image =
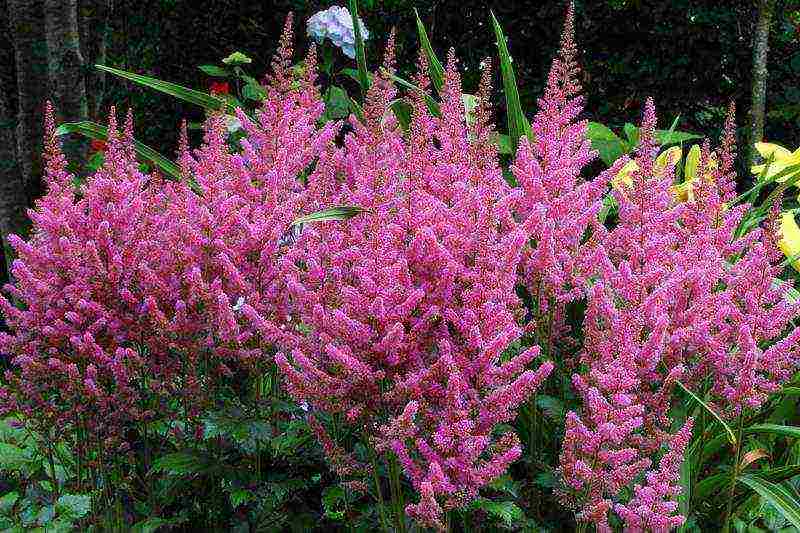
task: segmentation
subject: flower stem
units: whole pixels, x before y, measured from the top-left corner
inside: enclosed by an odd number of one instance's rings
[[[735,452],[735,462],[729,490],[728,499],[725,516],[723,533],[728,533],[730,528],[736,484],[741,468],[742,437],[743,421],[743,413],[740,413],[738,419],[737,436],[734,444]]]

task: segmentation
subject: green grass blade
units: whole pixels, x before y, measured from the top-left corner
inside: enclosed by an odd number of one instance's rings
[[[800,504],[791,492],[781,485],[772,482],[755,475],[747,474],[743,474],[738,477],[738,481],[758,493],[763,499],[767,501],[789,522],[796,528],[800,530]]]
[[[177,180],[182,178],[180,168],[172,161],[148,146],[138,141],[134,140],[134,146],[136,154],[143,160],[150,162],[160,169],[166,175]],[[60,125],[56,130],[56,135],[63,135],[73,133],[79,134],[91,139],[104,140],[108,140],[108,135],[107,128],[99,124],[88,121],[83,122],[65,123]]]
[[[405,79],[395,75],[392,75],[392,80],[402,87],[408,90],[417,92],[423,95],[429,110],[434,116],[441,117],[440,103],[432,96],[413,83]]]
[[[429,68],[429,75],[432,83],[437,92],[441,93],[444,83],[444,67],[435,54],[423,23],[416,8],[414,10],[416,19],[416,23],[420,44],[427,57]]]
[[[219,110],[229,107],[224,99],[169,82],[146,76],[125,71],[102,65],[94,65],[98,69],[156,90],[192,104],[197,105],[210,110]]]
[[[506,102],[508,131],[514,151],[516,151],[519,141],[523,135],[530,135],[531,131],[530,126],[522,110],[516,78],[504,33],[495,15],[491,12],[491,17],[500,59],[500,65]]]
[[[358,15],[358,5],[357,0],[349,0],[349,9],[353,22],[355,41],[355,48],[358,71],[359,81],[364,95],[369,88],[370,84],[366,61],[364,42]]]

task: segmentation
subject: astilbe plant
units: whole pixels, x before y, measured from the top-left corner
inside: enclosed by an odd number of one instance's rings
[[[581,175],[583,170],[596,159],[597,152],[593,150],[587,137],[587,121],[579,118],[585,106],[578,79],[579,71],[574,35],[574,4],[569,2],[559,52],[552,64],[543,97],[539,99],[537,112],[532,123],[532,139],[522,138],[511,170],[518,185],[519,200],[515,209],[519,216],[527,217],[535,213],[539,221],[530,237],[531,245],[526,247],[520,267],[520,283],[531,297],[532,323],[536,339],[551,351],[556,340],[566,341],[565,306],[585,295],[586,278],[592,270],[586,264],[598,242],[590,237],[599,231],[600,221],[598,217],[609,180],[619,165],[590,180],[584,180]]]
[[[0,336],[0,351],[12,357],[2,394],[4,412],[19,414],[25,423],[49,442],[64,440],[74,445],[80,461],[92,459],[94,467],[120,463],[119,454],[156,418],[172,426],[177,436],[190,439],[201,435],[200,413],[212,404],[219,385],[235,371],[270,364],[274,345],[293,347],[294,329],[287,325],[289,314],[281,258],[290,243],[291,225],[304,199],[298,178],[337,134],[335,125],[316,127],[324,109],[313,81],[315,70],[313,49],[306,63],[308,75],[297,80],[287,68],[291,50],[287,35],[274,63],[265,101],[254,122],[239,113],[246,134],[240,153],[233,153],[227,143],[223,117],[216,113],[208,118],[204,146],[189,152],[184,131],[180,161],[184,180],[175,183],[140,171],[134,152],[131,115],[120,133],[112,110],[104,165],[77,191],[54,132],[52,113],[48,111],[45,155],[47,192],[30,214],[35,227],[29,242],[13,236],[9,239],[18,255],[13,268],[15,284],[5,287],[11,298],[0,299],[11,333]]]
[[[368,211],[344,223],[305,227],[294,248],[296,271],[287,283],[306,335],[293,353],[276,356],[295,398],[308,403],[311,410],[337,416],[386,457],[391,466],[397,460],[420,495],[420,502],[406,507],[407,513],[425,525],[442,529],[442,511],[465,506],[482,487],[503,473],[521,452],[514,432],[498,432],[499,425],[514,419],[516,407],[527,399],[552,369],[550,362],[528,370],[539,349],[532,348],[504,362],[502,351],[521,334],[517,324],[521,307],[513,291],[518,264],[531,222],[516,223],[511,215],[511,191],[502,178],[491,136],[486,98],[473,129],[466,126],[454,53],[450,52],[439,118],[431,115],[421,96],[412,96],[413,117],[406,135],[387,108],[396,95],[390,77],[394,65],[391,39],[383,71],[376,76],[367,96],[363,120],[350,118],[353,131],[345,136],[343,147],[328,150],[308,179],[309,193],[317,196],[317,208],[340,204],[357,204]],[[417,83],[428,86],[423,57]],[[488,79],[485,75],[483,94],[488,92]]]
[[[720,150],[713,155],[706,142],[699,166],[702,177],[690,202],[680,203],[670,196],[671,164],[666,171],[652,172],[657,148],[654,142],[655,114],[652,101],[648,101],[631,184],[614,192],[620,207],[618,224],[603,237],[595,261],[599,268],[590,288],[584,326],[585,344],[581,359],[587,371],[572,380],[584,403],[581,415],[569,413],[560,469],[565,485],[563,493],[566,503],[577,506],[579,521],[594,522],[599,529],[608,529],[608,511],[613,508],[630,531],[665,531],[682,523],[677,511],[678,473],[673,457],[682,455],[690,439],[691,417],[675,435],[670,411],[675,383],[680,379],[711,399],[713,407],[723,415],[737,416],[746,408],[756,408],[798,369],[797,330],[790,325],[800,309],[786,298],[787,284],[774,281],[779,272],[780,254],[776,245],[773,215],[765,230],[756,229],[741,236],[738,231],[748,206],[731,206],[733,196],[734,124],[731,110]],[[649,470],[665,447],[669,448],[654,470]],[[635,485],[633,496],[625,503],[626,489]],[[643,473],[647,484],[637,484]]]
[[[656,176],[652,170],[657,149],[654,141],[655,115],[652,101],[648,100],[631,186],[614,192],[620,209],[618,225],[602,237],[603,246],[596,249],[597,276],[589,291],[584,327],[585,344],[580,359],[587,371],[573,376],[573,384],[583,401],[582,414],[569,413],[559,469],[565,484],[564,495],[566,504],[577,505],[579,522],[594,522],[599,530],[609,530],[608,513],[621,493],[654,463],[652,458],[666,441],[685,448],[688,438],[677,440],[669,435],[671,421],[667,415],[672,388],[685,369],[678,363],[665,361],[668,330],[671,324],[672,282],[680,252],[677,248],[677,231],[680,207],[673,204],[669,189],[673,180],[670,171]],[[648,502],[617,504],[631,530],[668,530],[682,520],[673,516],[678,504],[662,505],[661,499],[674,497],[677,478],[652,474],[648,476],[663,485],[653,490],[637,490],[636,498],[653,497]],[[654,510],[658,503],[658,512],[650,513],[643,525],[635,527],[633,517],[640,517],[648,504]],[[669,470],[669,462],[659,465]]]

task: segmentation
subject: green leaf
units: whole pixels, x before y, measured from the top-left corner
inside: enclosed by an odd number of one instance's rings
[[[408,102],[402,99],[395,99],[389,104],[389,108],[393,111],[399,123],[403,130],[407,130],[411,122],[412,110]]]
[[[158,458],[153,464],[151,471],[169,473],[175,475],[197,474],[207,471],[210,466],[206,458],[200,456],[189,452],[175,452]]]
[[[508,473],[499,477],[492,481],[488,486],[492,490],[505,493],[515,498],[518,497],[519,491],[519,483],[514,480]]]
[[[634,125],[630,123],[624,123],[623,130],[626,136],[630,147],[634,147],[638,145],[639,141],[639,129]]]
[[[744,432],[748,434],[756,434],[763,433],[775,435],[784,436],[795,438],[800,438],[800,427],[772,424],[758,424],[745,428]]]
[[[325,114],[328,119],[340,119],[345,118],[349,115],[350,109],[349,97],[346,91],[341,87],[332,85],[325,94]]]
[[[133,73],[98,64],[94,66],[103,71],[148,87],[190,103],[197,105],[210,110],[217,110],[225,108],[228,105],[224,99],[198,91],[176,84],[168,82],[147,76]]]
[[[546,395],[536,395],[536,403],[546,416],[557,423],[561,423],[565,418],[567,409],[564,404],[560,399]]]
[[[624,141],[606,126],[600,123],[589,121],[586,134],[591,144],[593,149],[597,151],[602,161],[609,167],[624,154]]]
[[[24,468],[27,464],[29,459],[28,456],[23,449],[8,443],[0,442],[0,471],[5,470],[18,471]]]
[[[414,8],[416,20],[416,26],[421,48],[425,53],[427,58],[429,69],[429,75],[432,83],[437,92],[441,93],[444,83],[444,67],[435,54],[423,23],[416,8]]]
[[[691,455],[687,454],[683,459],[680,472],[680,480],[681,492],[678,496],[679,511],[684,517],[688,517],[690,513],[690,506],[692,495],[691,489],[692,487],[692,464]],[[686,520],[679,530],[680,532],[685,532]]]
[[[703,407],[707,411],[721,424],[727,433],[729,442],[733,445],[735,445],[737,440],[732,430],[729,426],[716,412],[694,393],[686,387],[679,381],[676,381],[677,385],[681,388]]]
[[[338,220],[347,220],[359,214],[367,211],[366,209],[356,206],[352,206],[342,205],[323,210],[299,217],[292,222],[292,225],[296,225],[305,223]]]
[[[10,492],[1,497],[0,498],[0,513],[6,515],[10,513],[19,498],[19,494],[16,492]]]
[[[322,502],[325,516],[333,520],[342,520],[344,517],[344,505],[346,502],[346,494],[344,488],[340,485],[335,485],[324,490],[322,497]]]
[[[182,515],[171,519],[166,519],[159,517],[152,517],[137,523],[132,527],[132,533],[156,533],[161,528],[167,526],[176,526],[187,520]]]
[[[246,489],[238,488],[231,491],[229,495],[231,506],[235,509],[253,499],[253,493]]]
[[[792,493],[782,485],[774,483],[755,475],[743,474],[738,477],[738,481],[752,489],[768,502],[788,521],[796,528],[800,529],[800,504]]]
[[[500,67],[505,94],[508,131],[514,153],[523,135],[530,136],[531,132],[529,123],[522,110],[516,78],[511,58],[504,33],[495,15],[491,12],[491,17],[500,59]]]
[[[707,477],[696,483],[692,497],[697,503],[704,500],[715,494],[725,486],[730,478],[729,473],[719,473]]]
[[[57,509],[60,515],[64,515],[71,520],[77,520],[87,515],[91,509],[91,498],[89,495],[71,494],[64,494],[57,500]]]
[[[235,51],[221,61],[227,65],[236,65],[247,64],[252,63],[252,59],[245,54],[239,51]]]
[[[426,101],[427,106],[432,115],[439,117],[441,113],[439,102],[429,94],[414,84],[406,80],[395,75],[391,75],[393,80],[402,87],[419,93],[423,95]]]
[[[502,134],[497,136],[497,141],[499,153],[504,154],[513,154],[513,147],[511,139],[508,135]]]
[[[178,180],[182,177],[179,167],[173,162],[148,146],[138,141],[134,140],[134,146],[136,154],[143,160],[151,162],[171,178]],[[83,122],[65,123],[60,125],[56,130],[55,135],[63,135],[71,133],[77,133],[91,139],[108,140],[108,135],[107,128],[99,124],[88,121]]]
[[[230,72],[224,68],[214,65],[201,65],[197,68],[206,74],[213,77],[230,77]]]
[[[248,83],[242,87],[242,96],[247,99],[260,102],[266,98],[266,92],[260,84],[256,84]]]
[[[681,131],[661,130],[656,130],[655,135],[656,139],[662,146],[674,144],[679,144],[691,140],[703,139],[703,136],[695,133]]]
[[[524,513],[517,505],[509,501],[496,502],[485,498],[479,498],[473,503],[472,508],[482,510],[497,519],[503,522],[505,527],[510,528],[516,523],[524,519]]]
[[[355,41],[355,48],[358,70],[359,80],[363,93],[366,94],[370,84],[366,61],[363,34],[362,36],[360,20],[358,16],[358,4],[357,0],[349,0],[349,10],[352,17]]]

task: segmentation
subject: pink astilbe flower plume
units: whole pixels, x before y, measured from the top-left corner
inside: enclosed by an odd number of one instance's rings
[[[431,115],[422,99],[412,95],[413,117],[407,136],[387,108],[396,95],[389,77],[394,64],[391,40],[384,67],[368,91],[364,120],[350,119],[353,131],[345,136],[343,147],[326,151],[308,180],[308,192],[318,202],[311,210],[338,204],[355,204],[370,210],[346,222],[306,226],[293,249],[295,268],[287,283],[299,319],[308,331],[294,352],[276,357],[294,397],[328,414],[339,414],[381,453],[394,455],[422,498],[406,512],[426,526],[441,527],[442,511],[462,506],[476,496],[479,489],[504,472],[521,452],[516,434],[497,435],[497,425],[514,420],[516,408],[531,395],[553,367],[548,363],[527,371],[539,351],[534,347],[505,362],[501,357],[505,348],[522,334],[517,324],[521,307],[514,293],[517,267],[529,228],[515,222],[509,211],[511,190],[505,183],[494,152],[474,146],[485,141],[491,130],[482,110],[475,131],[466,126],[454,53],[450,52],[439,118]],[[416,77],[424,84],[424,71]]]
[[[568,6],[560,50],[552,65],[543,97],[538,100],[539,109],[532,123],[533,139],[522,138],[511,170],[521,190],[517,208],[518,214],[523,217],[535,216],[538,221],[520,267],[520,281],[532,298],[533,326],[537,327],[537,340],[547,347],[564,333],[564,309],[566,304],[581,297],[585,288],[586,264],[590,259],[597,240],[588,237],[604,231],[597,216],[602,206],[602,199],[615,168],[585,182],[580,173],[597,157],[586,135],[588,121],[578,118],[585,106],[578,78],[577,52],[574,42],[574,5],[570,2]]]
[[[615,192],[619,208],[619,223],[605,237],[594,257],[598,265],[595,281],[588,294],[588,304],[584,322],[585,341],[581,361],[588,372],[573,376],[573,384],[584,402],[581,414],[569,413],[559,470],[564,481],[563,497],[566,504],[576,509],[578,520],[594,522],[599,531],[609,531],[608,512],[621,491],[655,463],[653,456],[659,451],[672,422],[667,415],[673,383],[683,375],[684,367],[666,358],[672,296],[671,278],[680,255],[676,250],[679,208],[673,205],[670,193],[671,176],[655,176],[653,165],[657,149],[655,143],[655,113],[652,100],[647,100],[640,142],[636,155],[638,170],[633,173],[631,186]],[[661,505],[664,520],[672,520],[674,508]]]

